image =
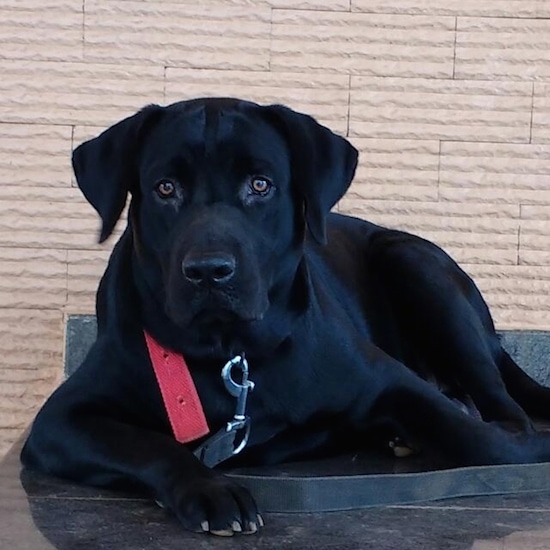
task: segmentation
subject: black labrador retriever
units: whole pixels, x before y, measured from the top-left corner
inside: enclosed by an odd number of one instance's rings
[[[112,487],[142,487],[173,512],[186,528],[222,535],[256,532],[264,523],[251,494],[214,468],[209,468],[192,453],[205,437],[183,445],[176,440],[147,349],[144,330],[165,350],[184,356],[211,434],[223,427],[235,412],[235,398],[226,391],[219,373],[222,365],[237,354],[245,353],[256,386],[246,408],[252,423],[248,444],[238,458],[238,464],[267,464],[321,456],[355,446],[358,450],[374,433],[428,453],[438,453],[458,465],[541,462],[550,459],[550,438],[532,428],[534,417],[550,418],[550,392],[527,376],[501,347],[488,308],[471,279],[439,247],[418,237],[330,211],[352,182],[358,158],[354,146],[311,118],[280,105],[262,106],[242,100],[209,98],[177,103],[166,107],[151,105],[76,148],[72,161],[79,187],[102,218],[101,242],[110,235],[131,193],[127,227],[114,249],[97,294],[98,337],[81,368],[57,389],[37,416],[21,456],[26,466],[89,484]]]

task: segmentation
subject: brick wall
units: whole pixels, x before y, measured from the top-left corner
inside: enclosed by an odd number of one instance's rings
[[[281,102],[311,114],[350,139],[362,152],[357,179],[338,209],[421,234],[441,244],[475,278],[490,303],[499,328],[550,329],[550,3],[546,0],[289,0],[175,0],[171,1],[87,0],[1,0],[0,13],[0,343],[4,358],[0,371],[0,455],[28,423],[39,405],[61,378],[64,316],[68,313],[93,311],[93,293],[112,244],[95,245],[98,221],[75,187],[70,168],[70,151],[77,144],[149,102],[165,103],[201,95],[236,95],[263,102]]]

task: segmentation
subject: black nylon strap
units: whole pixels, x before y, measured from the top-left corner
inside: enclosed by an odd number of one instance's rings
[[[251,491],[262,511],[296,513],[342,511],[385,505],[398,505],[464,496],[475,496],[550,491],[550,463],[532,464],[484,466],[401,474],[397,473],[386,474],[329,476],[275,476],[252,474],[228,473],[231,478]]]
[[[194,451],[195,456],[208,467],[214,467],[232,456],[235,448],[235,442],[237,435],[236,431],[230,430],[224,428],[220,430],[201,445]]]

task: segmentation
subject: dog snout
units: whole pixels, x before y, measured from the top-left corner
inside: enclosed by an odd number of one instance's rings
[[[220,286],[225,284],[231,280],[235,274],[236,264],[236,260],[234,256],[228,253],[219,252],[217,253],[188,253],[182,261],[182,270],[185,278],[190,282],[196,285],[216,285]]]

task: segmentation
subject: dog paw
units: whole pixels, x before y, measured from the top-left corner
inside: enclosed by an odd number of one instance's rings
[[[211,478],[200,478],[187,483],[182,487],[166,501],[162,499],[161,504],[171,509],[186,529],[199,533],[208,533],[219,536],[228,537],[237,534],[252,534],[258,532],[260,528],[264,526],[264,521],[253,498],[248,490],[222,476]]]
[[[399,437],[395,437],[393,440],[389,441],[388,445],[393,452],[395,457],[399,458],[403,458],[407,457],[416,453],[414,447],[402,441]]]

